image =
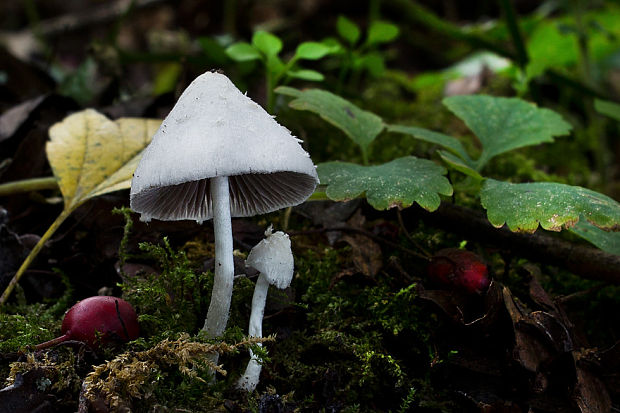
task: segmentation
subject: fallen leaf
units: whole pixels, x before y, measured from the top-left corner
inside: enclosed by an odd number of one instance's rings
[[[371,239],[363,235],[357,234],[351,234],[342,236],[342,240],[351,246],[351,258],[356,269],[363,274],[370,277],[374,277],[378,273],[382,266],[382,256],[381,249],[378,244]]]
[[[45,99],[45,96],[38,96],[38,97],[28,100],[18,105],[13,107],[5,112],[0,117],[0,142],[12,136],[28,118],[33,110]]]
[[[0,298],[0,304],[4,304],[17,283],[43,246],[70,214],[86,201],[96,196],[131,187],[131,178],[143,150],[150,141],[162,121],[153,119],[133,118],[122,118],[116,121],[112,121],[91,108],[68,116],[61,122],[54,124],[49,130],[50,140],[46,146],[46,153],[64,200],[64,209],[44,234],[28,255],[8,285]]]
[[[113,121],[94,110],[88,109],[69,116],[50,128],[50,140],[46,146],[47,155],[65,202],[65,209],[76,207],[92,197],[130,187],[132,174],[139,160],[142,149],[147,145],[160,124],[161,120],[134,118],[123,118]]]
[[[579,360],[576,360],[576,383],[573,392],[572,397],[579,409],[580,413],[604,413],[612,411],[612,402],[604,384],[592,371],[580,365]]]

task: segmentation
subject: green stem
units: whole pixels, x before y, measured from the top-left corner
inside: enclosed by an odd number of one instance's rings
[[[43,235],[31,251],[9,283],[0,298],[0,306],[4,305],[8,299],[8,298],[20,279],[36,257],[45,244],[65,220],[73,211],[75,207],[63,210],[61,213]]]
[[[516,50],[517,58],[517,64],[521,69],[525,69],[529,59],[528,56],[524,41],[519,28],[516,14],[511,0],[500,0],[500,5],[503,10],[507,26],[511,36],[513,44]]]
[[[508,58],[515,59],[515,54],[479,35],[465,32],[458,26],[448,22],[442,19],[425,7],[410,0],[386,0],[385,5],[391,8],[402,16],[406,20],[412,23],[426,27],[438,33],[467,42],[474,47],[486,49]]]
[[[273,114],[273,112],[275,101],[275,95],[273,92],[274,87],[273,82],[272,76],[267,67],[266,79],[266,83],[267,105],[267,111],[269,114]]]
[[[586,100],[585,105],[586,113],[588,117],[589,121],[588,131],[593,141],[591,144],[594,154],[596,170],[600,176],[603,193],[608,191],[609,174],[607,166],[608,162],[607,156],[608,150],[603,120],[597,113],[592,100]],[[582,16],[586,12],[587,4],[580,0],[573,0],[572,6],[577,31],[578,49],[578,61],[582,82],[589,87],[596,89],[596,82],[592,74],[592,65],[590,51],[588,43],[588,32]]]
[[[236,33],[237,4],[237,0],[229,0],[224,3],[223,18],[223,22],[224,32],[230,35],[235,35]]]
[[[6,196],[24,192],[30,192],[48,189],[58,189],[58,183],[55,177],[44,177],[42,178],[35,178],[5,183],[0,185],[0,196]]]
[[[370,0],[369,3],[368,21],[370,23],[374,21],[379,20],[380,16],[381,0]]]

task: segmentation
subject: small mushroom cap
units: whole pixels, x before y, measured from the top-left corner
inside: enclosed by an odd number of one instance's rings
[[[268,279],[269,284],[273,285],[281,289],[287,288],[291,283],[294,271],[294,261],[291,249],[291,243],[288,234],[279,231],[272,234],[270,228],[266,233],[267,237],[254,246],[250,252],[246,261],[246,265],[252,266]]]
[[[132,181],[130,200],[132,209],[142,214],[142,219],[180,220],[187,219],[202,221],[213,217],[209,179],[218,176],[229,176],[230,207],[232,217],[253,216],[300,204],[312,194],[318,182],[315,166],[296,138],[284,127],[278,124],[264,109],[238,90],[224,74],[209,71],[195,79],[183,93],[154,136],[149,146],[145,149]]]

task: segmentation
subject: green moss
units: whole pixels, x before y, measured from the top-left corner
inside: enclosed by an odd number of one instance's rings
[[[59,335],[62,317],[71,300],[72,291],[66,277],[61,274],[62,279],[66,287],[65,293],[60,298],[43,303],[27,304],[20,287],[16,288],[17,300],[16,304],[6,304],[0,314],[0,352],[4,353],[24,350],[26,346],[35,345],[51,339]]]
[[[340,279],[337,275],[347,260],[348,248],[337,250],[326,248],[320,252],[308,250],[296,256],[298,272],[292,287],[302,293],[298,298],[298,306],[305,328],[296,330],[285,340],[277,339],[270,352],[272,363],[265,366],[270,381],[281,393],[294,392],[299,408],[313,411],[321,406],[335,406],[342,411],[397,411],[403,406],[419,406],[423,403],[434,400],[434,394],[427,377],[430,360],[430,325],[433,321],[432,317],[422,313],[420,302],[416,299],[416,286],[412,284],[396,290],[389,286],[389,275],[377,276],[375,285],[361,284],[350,278]]]
[[[193,332],[198,330],[204,321],[200,316],[205,312],[208,301],[212,279],[211,274],[198,272],[187,258],[184,252],[174,250],[165,237],[161,245],[157,245],[145,243],[140,244],[140,248],[144,253],[142,258],[156,263],[161,272],[132,277],[126,277],[121,285],[124,298],[133,304],[138,314],[142,335],[149,343],[158,342],[166,338],[174,337],[178,332]]]

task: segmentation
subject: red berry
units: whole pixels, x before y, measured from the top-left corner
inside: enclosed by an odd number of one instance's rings
[[[136,339],[139,334],[139,327],[136,312],[128,302],[119,298],[107,296],[94,296],[82,300],[69,309],[65,315],[61,328],[62,336],[36,346],[39,350],[69,340],[75,340],[83,342],[94,348],[114,342],[125,342]]]
[[[466,250],[451,248],[447,248],[439,251],[432,257],[427,269],[427,273],[431,281],[444,287],[452,289],[456,289],[471,293],[476,293],[485,291],[490,283],[487,266],[476,254]]]

